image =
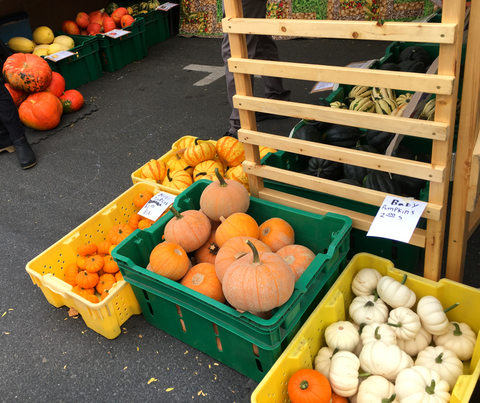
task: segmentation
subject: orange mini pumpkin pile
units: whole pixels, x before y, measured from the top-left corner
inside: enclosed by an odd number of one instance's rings
[[[283,219],[275,217],[258,224],[254,218],[247,213],[250,203],[250,197],[245,187],[237,181],[220,177],[203,190],[200,199],[200,210],[190,210],[179,212],[173,208],[169,208],[175,215],[166,225],[164,231],[164,241],[157,245],[151,252],[147,269],[196,291],[221,303],[228,303],[238,311],[248,311],[258,315],[268,313],[288,301],[294,290],[295,283],[315,257],[314,253],[306,247],[295,244],[295,235],[292,226]],[[262,291],[258,292],[260,283]],[[193,263],[188,254],[193,257]]]
[[[226,136],[219,139],[215,145],[210,141],[192,137],[184,137],[178,142],[176,151],[167,162],[160,160],[151,160],[142,167],[140,175],[143,179],[149,180],[175,190],[183,190],[198,180],[203,179],[214,181],[219,180],[214,169],[218,169],[219,175],[225,178],[234,180],[240,183],[249,191],[247,176],[241,165],[245,158],[243,145],[244,144],[232,137]],[[278,150],[260,146],[260,153],[261,159],[269,152],[274,152]]]

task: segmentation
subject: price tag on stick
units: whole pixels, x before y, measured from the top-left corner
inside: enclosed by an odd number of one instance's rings
[[[395,240],[406,243],[410,241],[412,235],[427,205],[428,204],[414,199],[391,196],[386,196],[373,221],[366,236],[371,236],[385,238]]]
[[[155,222],[174,202],[176,196],[174,195],[162,192],[160,192],[151,198],[139,212],[138,214]]]

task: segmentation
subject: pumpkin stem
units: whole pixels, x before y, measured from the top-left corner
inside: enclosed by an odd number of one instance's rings
[[[383,398],[381,401],[381,403],[390,403],[394,402],[395,398],[396,400],[396,395],[395,393],[389,398]]]
[[[431,385],[425,388],[425,391],[430,395],[434,394],[435,392],[435,388],[436,384],[434,380],[432,380]]]
[[[359,327],[358,333],[360,334],[358,335],[361,335],[365,326],[366,326],[366,323],[361,323]]]
[[[307,389],[309,385],[308,382],[309,381],[303,380],[300,383],[300,389],[303,390]]]
[[[443,352],[441,353],[436,357],[435,361],[437,364],[441,364],[443,361],[442,359],[444,354]]]
[[[377,301],[379,297],[378,293],[376,289],[375,288],[372,292],[374,296],[374,302],[376,302]]]
[[[332,357],[330,357],[330,360],[333,356],[334,355],[339,351],[339,350],[338,346],[337,348],[335,348],[332,354]]]
[[[257,265],[259,265],[261,262],[259,256],[259,254],[255,246],[251,241],[247,239],[246,243],[252,250],[253,255],[253,259],[252,264]]]
[[[404,285],[407,279],[407,275],[405,273],[401,282],[402,285]]]
[[[218,168],[215,168],[215,174],[220,184],[220,187],[224,187],[228,186],[228,185],[223,177],[220,173]]]
[[[374,306],[374,303],[371,301],[367,301],[369,302],[365,303],[364,308],[368,308]]]
[[[455,308],[460,304],[458,302],[453,305],[449,307],[444,310],[444,313],[446,313]]]
[[[170,175],[170,167],[167,171],[166,177],[167,176],[169,182],[173,181],[172,180],[171,176]]]
[[[359,379],[361,377],[367,377],[371,375],[371,373],[362,373],[358,375]]]
[[[170,210],[174,215],[177,219],[180,219],[184,217],[172,206],[174,205],[170,206]]]
[[[210,254],[215,255],[217,255],[220,248],[219,247],[215,242],[212,242],[208,248]]]
[[[396,323],[398,324],[388,323],[389,322],[385,323],[390,326],[399,328],[403,325],[402,324],[401,322]]]
[[[375,330],[375,331],[374,335],[377,340],[381,340],[381,336],[378,332],[379,330],[379,326],[377,326]]]
[[[454,336],[460,336],[464,334],[462,333],[458,324],[459,323],[452,322],[452,324],[453,324],[455,328],[454,333],[453,331]]]

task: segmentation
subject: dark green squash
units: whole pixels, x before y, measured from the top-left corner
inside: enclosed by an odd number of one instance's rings
[[[374,170],[365,176],[363,183],[364,187],[370,189],[387,193],[391,194],[400,195],[402,194],[400,185],[395,181],[391,179],[388,173],[381,171],[376,171]]]
[[[308,162],[308,168],[301,173],[309,175],[315,176],[319,178],[334,180],[339,180],[343,175],[343,164],[338,162],[328,160],[321,158],[311,157]]]
[[[351,179],[344,178],[339,180],[338,181],[338,182],[351,185],[354,186],[363,187],[362,184],[356,181]]]
[[[401,71],[406,72],[426,73],[426,67],[424,63],[416,61],[410,60],[406,61],[403,61],[398,64],[401,69]]]
[[[407,147],[400,144],[397,148],[392,151],[392,156],[394,157],[406,159],[414,160],[415,156],[413,152]]]
[[[420,191],[426,186],[426,180],[411,177],[403,175],[396,174],[392,174],[392,178],[399,184],[401,189],[402,195],[418,199],[420,195]],[[412,151],[407,147],[400,145],[392,152],[392,156],[405,159],[414,160],[418,160]],[[426,160],[421,162],[427,162]]]
[[[380,153],[384,153],[395,136],[395,133],[388,132],[368,129],[365,134],[365,136],[367,143],[376,149]]]
[[[315,124],[312,124],[304,120],[303,122],[304,124],[296,130],[293,136],[294,138],[309,141],[320,143],[322,142],[322,133],[318,129]]]
[[[368,173],[372,171],[372,169],[355,165],[349,164],[343,164],[343,173],[345,178],[355,181],[359,183],[363,183],[364,178]],[[361,151],[373,153],[377,153],[377,150],[373,147],[369,145],[357,145],[354,149]]]
[[[422,62],[425,66],[429,66],[432,62],[432,58],[426,50],[420,46],[409,46],[402,51],[399,55],[397,63],[405,61],[409,61],[409,60],[417,62]]]
[[[401,71],[401,68],[395,63],[384,63],[381,67],[380,65],[380,70],[395,71]]]
[[[323,135],[323,141],[328,144],[331,145],[348,148],[354,148],[356,145],[360,137],[360,132],[359,128],[348,126],[332,124],[327,129]]]

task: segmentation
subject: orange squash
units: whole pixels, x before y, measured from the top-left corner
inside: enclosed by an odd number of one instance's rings
[[[239,237],[234,237],[225,242],[218,252],[215,261],[215,267],[218,279],[222,282],[226,271],[231,264],[248,253],[252,253],[251,248],[246,243],[247,239],[251,241],[257,249],[258,252],[271,252],[270,248],[262,242],[255,238],[244,236],[237,236]]]
[[[196,263],[206,263],[215,264],[215,260],[217,255],[220,248],[215,242],[215,231],[211,231],[210,237],[207,240],[201,247],[196,250],[194,254]]]
[[[217,277],[214,265],[209,263],[199,263],[190,269],[181,280],[181,284],[204,295],[224,304],[225,302],[225,297],[222,290],[222,285]]]
[[[245,187],[247,191],[249,191],[249,187],[248,176],[244,171],[242,165],[239,165],[229,169],[229,179],[231,179],[241,184]]]
[[[206,242],[210,235],[211,231],[211,226],[210,221],[207,216],[200,211],[196,210],[189,210],[179,213],[172,205],[169,209],[173,212],[174,216],[165,226],[164,231],[165,241],[175,243],[181,246],[187,253],[192,252],[201,247]]]
[[[332,396],[332,392],[331,387],[326,377],[319,372],[313,369],[301,369],[294,373],[290,378],[288,382],[287,388],[290,399],[292,403],[330,403]]]
[[[149,261],[149,267],[146,268],[155,273],[175,281],[179,280],[184,276],[188,269],[190,264],[190,260],[185,251],[180,245],[170,242],[162,242],[155,247],[150,254]]]
[[[293,293],[295,284],[295,278],[291,269],[282,257],[274,253],[268,252],[259,252],[251,241],[247,240],[246,242],[252,250],[252,254],[247,254],[234,262],[230,265],[224,275],[222,285],[224,294],[228,302],[237,309],[245,311],[258,312],[265,312],[282,305],[290,298]]]
[[[245,159],[244,148],[243,143],[236,139],[230,136],[224,136],[217,141],[216,148],[216,152],[219,157],[226,165],[230,167],[234,167],[241,164]]]
[[[220,174],[219,170],[216,168],[215,173],[218,179],[207,186],[203,191],[200,197],[200,207],[203,213],[207,215],[212,221],[221,221],[220,217],[228,218],[231,215],[235,213],[246,213],[250,205],[250,196],[244,186],[234,180],[224,179]]]
[[[165,163],[160,160],[156,160],[152,159],[146,164],[142,167],[141,172],[141,178],[146,179],[153,181],[157,183],[162,183],[166,176],[167,171],[167,167]]]
[[[302,245],[298,245],[292,244],[293,245],[288,245],[278,250],[276,253],[283,257],[290,266],[294,274],[297,281],[310,264],[315,258],[315,254],[308,248]]]
[[[260,233],[258,224],[253,217],[245,213],[234,213],[225,219],[221,217],[222,224],[217,229],[215,239],[220,248],[230,239],[237,236],[247,236],[259,239],[258,238]]]
[[[194,169],[190,166],[188,164],[183,157],[183,153],[179,152],[175,152],[170,158],[167,162],[166,164],[169,169],[173,172],[174,171],[183,170],[189,174],[190,175],[192,175]]]
[[[213,181],[218,179],[215,174],[215,169],[218,168],[220,174],[223,175],[223,171],[224,167],[222,162],[218,160],[206,160],[196,165],[192,175],[194,182],[201,179],[207,179]]]
[[[274,217],[267,220],[260,225],[260,232],[259,239],[270,247],[273,252],[277,252],[277,251],[285,246],[289,245],[294,244],[295,239],[295,235],[294,230],[290,224],[282,218]]]
[[[184,158],[188,165],[192,167],[196,167],[199,163],[204,161],[214,159],[216,152],[215,146],[213,143],[206,141],[202,141],[196,138],[194,145],[187,148],[184,153]]]
[[[117,245],[123,241],[126,238],[133,232],[133,229],[127,224],[117,224],[110,229],[107,235],[107,240],[113,244],[113,245]]]
[[[173,172],[168,169],[164,180],[162,183],[162,185],[172,189],[181,190],[185,189],[192,184],[193,184],[193,180],[191,176],[187,172],[182,170],[180,171],[173,171]]]

